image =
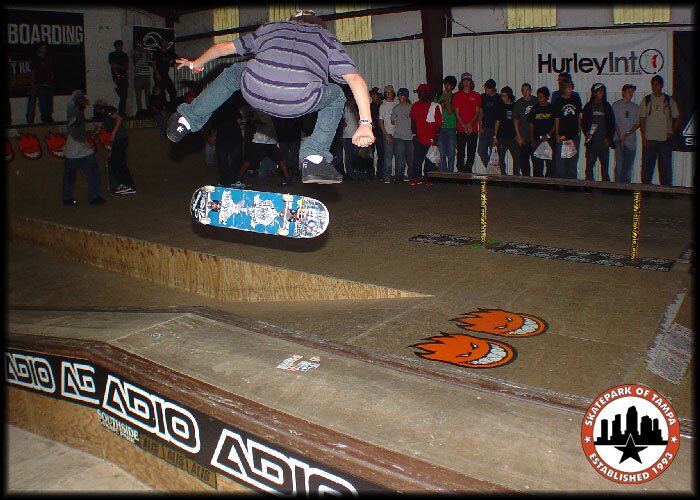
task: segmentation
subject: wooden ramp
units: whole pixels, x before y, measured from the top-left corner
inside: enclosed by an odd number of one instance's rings
[[[286,301],[407,298],[425,297],[429,295],[276,267],[179,248],[127,237],[18,216],[11,217],[11,237],[31,242],[48,249],[56,255],[127,275],[227,302],[247,301]]]

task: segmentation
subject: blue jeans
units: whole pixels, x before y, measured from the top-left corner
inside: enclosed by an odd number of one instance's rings
[[[642,175],[642,183],[651,184],[658,158],[659,170],[659,180],[661,185],[672,186],[672,142],[670,139],[665,141],[660,141],[648,140],[647,145],[643,150]]]
[[[622,183],[631,183],[632,169],[636,153],[636,149],[631,149],[617,143],[615,150],[615,165],[614,174],[615,182]]]
[[[87,180],[89,195],[89,199],[91,200],[100,196],[100,172],[95,154],[94,153],[82,158],[73,159],[65,158],[64,163],[64,169],[62,183],[62,190],[63,200],[68,200],[74,198],[73,193],[78,169],[82,170]]]
[[[596,160],[600,161],[601,177],[601,181],[610,182],[609,171],[609,148],[601,144],[599,145],[593,145],[589,143],[589,144],[585,146],[586,150],[586,156],[585,179],[588,180],[594,180],[594,169]]]
[[[455,129],[440,128],[438,140],[438,148],[441,154],[439,166],[440,171],[454,172],[454,168],[456,153],[456,144],[457,130]]]
[[[490,157],[491,149],[493,147],[494,129],[490,128],[490,129],[485,128],[480,131],[478,143],[477,152],[482,162],[485,169],[488,169],[488,165]]]
[[[545,174],[545,166],[546,168],[546,177],[555,177],[555,174],[553,164],[553,160],[545,160],[532,155],[533,169],[533,177],[543,177]],[[548,141],[554,156],[555,147],[552,141]],[[533,152],[540,145],[542,141],[538,139],[535,148],[531,148]]]
[[[404,174],[409,174],[413,164],[413,157],[414,151],[412,138],[407,140],[394,138],[393,141],[394,145],[395,171],[395,180],[401,180],[404,178]]]
[[[413,162],[409,177],[413,180],[421,180],[424,176],[424,171],[427,173],[436,170],[436,166],[431,161],[427,159],[426,155],[431,146],[422,144],[415,140],[414,139],[413,154]]]
[[[357,179],[357,174],[355,168],[356,161],[358,157],[357,154],[359,148],[353,144],[351,138],[343,138],[344,162],[345,171],[345,175],[353,179]]]
[[[311,136],[302,143],[300,149],[300,165],[304,158],[312,154],[321,155],[329,164],[333,162],[333,156],[329,150],[342,115],[346,99],[342,88],[335,84],[324,85],[321,98],[316,106],[307,113],[319,112],[314,130]],[[185,103],[179,105],[177,111],[189,121],[191,131],[198,131],[205,125],[215,110],[235,92],[240,89],[241,75],[246,66],[247,62],[239,62],[228,67],[189,104]]]
[[[561,156],[562,142],[557,142],[554,151],[554,163],[555,177],[571,179],[577,179],[577,168],[580,150],[578,149],[579,143],[579,135],[573,141],[577,148],[576,154],[571,158],[562,158]]]
[[[383,173],[384,179],[390,178],[392,174],[392,163],[394,155],[394,143],[392,137],[392,142],[384,141],[383,160]]]

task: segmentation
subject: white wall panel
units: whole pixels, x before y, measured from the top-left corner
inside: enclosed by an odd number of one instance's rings
[[[497,90],[507,85],[513,89],[517,99],[520,95],[520,86],[525,82],[529,82],[536,91],[536,81],[535,66],[536,37],[563,37],[567,34],[561,31],[550,34],[541,33],[503,34],[456,37],[443,39],[443,71],[445,75],[453,75],[457,77],[466,71],[472,73],[477,91],[483,92],[483,83],[490,78],[496,80]],[[673,184],[681,186],[692,186],[695,153],[673,152]],[[641,146],[638,146],[637,158],[631,182],[641,182],[640,162]],[[582,151],[579,156],[578,178],[582,180],[585,176],[585,156]],[[608,99],[611,103],[621,98],[620,89],[608,88]],[[584,103],[590,98],[590,88],[576,88]],[[646,88],[639,88],[635,94],[635,101],[639,103],[650,90]],[[673,28],[656,28],[656,30],[665,32],[669,38],[667,46],[672,47]],[[593,30],[585,32],[593,36],[604,36],[614,30]],[[481,173],[486,171],[478,156],[475,162],[475,171]],[[665,89],[673,89],[672,71],[665,83]],[[614,171],[614,154],[611,149],[610,162],[610,176]],[[552,92],[557,89],[556,78],[548,86]],[[596,167],[595,179],[600,181],[600,168]],[[653,182],[658,183],[658,170]],[[582,32],[570,32],[579,37]],[[638,145],[642,144],[638,133]],[[620,35],[619,29],[613,32]]]
[[[401,87],[407,87],[411,92],[421,83],[425,83],[425,64],[422,39],[414,40],[348,45],[344,46],[364,77],[369,88],[376,86],[382,88],[390,83],[397,90]],[[414,101],[416,97],[413,93],[410,100]]]

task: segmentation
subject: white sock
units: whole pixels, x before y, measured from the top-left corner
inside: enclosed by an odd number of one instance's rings
[[[320,164],[323,159],[323,156],[321,155],[313,154],[308,156],[305,158],[316,164]]]
[[[178,119],[178,123],[180,123],[186,126],[189,131],[191,128],[189,123],[185,117],[183,116],[182,116]]]

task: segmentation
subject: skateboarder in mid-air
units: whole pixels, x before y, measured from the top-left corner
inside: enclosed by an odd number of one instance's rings
[[[248,61],[235,63],[226,69],[196,98],[189,104],[181,104],[169,120],[167,137],[177,143],[186,133],[200,130],[215,110],[232,94],[240,89],[247,103],[275,117],[292,118],[318,111],[318,118],[312,135],[300,145],[300,160],[303,183],[341,183],[343,178],[332,165],[333,155],[328,151],[343,113],[346,98],[339,84],[348,84],[359,107],[360,124],[351,141],[358,147],[366,147],[374,142],[368,89],[364,79],[342,45],[325,27],[325,22],[312,11],[299,11],[288,20],[264,24],[254,32],[231,41],[218,43],[209,48],[195,60],[177,59],[178,69],[185,66],[199,72],[206,63],[216,58],[233,54],[244,55],[253,54],[254,58]]]

